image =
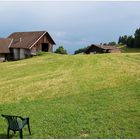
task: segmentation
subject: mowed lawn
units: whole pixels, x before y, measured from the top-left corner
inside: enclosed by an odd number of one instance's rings
[[[29,136],[27,126],[23,131],[23,138],[140,138],[140,53],[130,53],[86,55],[63,55],[49,54],[47,53],[42,56],[38,56],[28,59],[19,61],[0,63],[0,114],[11,114],[30,117],[30,122],[32,135]],[[7,125],[5,120],[0,115],[0,138],[6,138],[7,130]],[[19,138],[19,132],[15,136],[11,130],[11,138]]]

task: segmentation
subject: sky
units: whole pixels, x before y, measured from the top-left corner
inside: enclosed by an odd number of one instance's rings
[[[76,50],[80,48],[85,47],[91,44],[107,43],[113,41],[117,42],[120,35],[133,35],[136,29],[140,27],[140,1],[134,2],[126,2],[117,1],[119,2],[111,1],[106,2],[104,1],[66,1],[59,1],[61,2],[55,1],[20,1],[13,1],[15,2],[7,1],[0,1],[0,38],[4,38],[8,36],[13,32],[28,31],[40,31],[44,30],[48,31],[56,43],[54,50],[59,46],[63,45],[66,50],[71,54]]]

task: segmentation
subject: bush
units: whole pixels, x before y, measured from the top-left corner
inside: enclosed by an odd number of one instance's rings
[[[59,46],[56,50],[55,53],[62,54],[67,54],[67,52],[64,48],[63,46]]]
[[[84,53],[87,48],[88,47],[83,47],[85,48],[81,48],[75,51],[74,54],[83,53]]]

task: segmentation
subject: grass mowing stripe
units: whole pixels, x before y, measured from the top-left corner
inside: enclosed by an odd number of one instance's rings
[[[139,62],[140,54],[115,54],[93,55],[55,55],[46,53],[42,56],[38,56],[33,58],[15,62],[0,63],[0,112],[4,114],[14,114],[24,116],[29,116],[31,120],[31,124],[32,136],[28,135],[27,127],[23,132],[24,138],[140,138],[140,125],[139,121],[140,113],[140,104],[139,99],[140,95],[140,60]],[[4,138],[6,131],[6,123],[1,116],[0,119],[0,138]],[[19,138],[18,133],[11,138]]]

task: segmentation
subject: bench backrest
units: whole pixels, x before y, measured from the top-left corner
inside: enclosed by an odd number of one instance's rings
[[[14,130],[18,130],[19,129],[19,125],[17,120],[18,116],[2,115],[2,117],[3,117],[7,120],[8,126],[10,129]]]

